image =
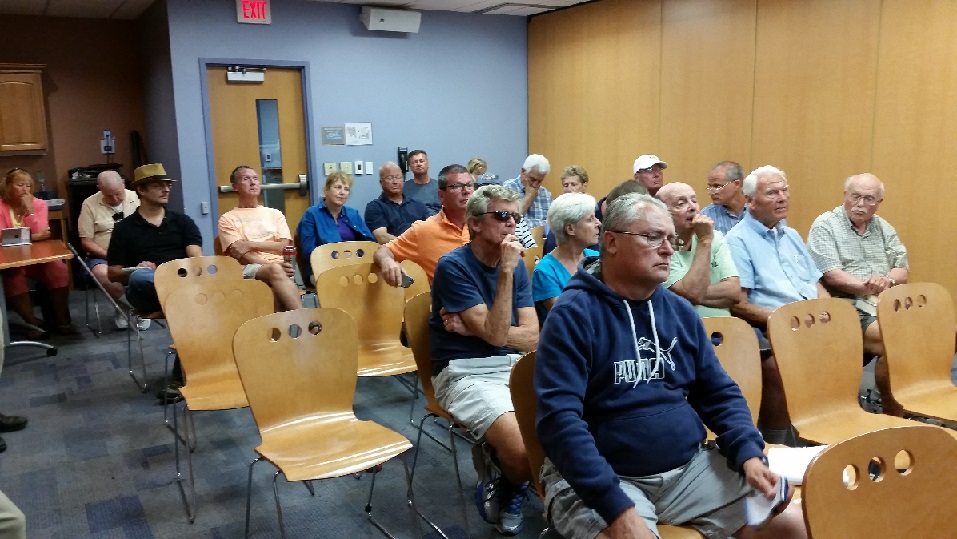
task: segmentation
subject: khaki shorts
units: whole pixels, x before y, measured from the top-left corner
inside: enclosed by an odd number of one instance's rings
[[[685,465],[662,473],[643,477],[631,477],[621,476],[619,485],[635,504],[635,508],[648,526],[659,537],[656,523],[692,526],[707,537],[727,539],[746,524],[744,498],[753,491],[742,474],[730,469],[724,456],[715,448],[703,448]],[[598,513],[584,504],[571,487],[561,476],[550,460],[546,459],[541,474],[545,492],[546,515],[561,536],[567,539],[592,539],[608,525]]]
[[[262,267],[262,264],[258,263],[251,263],[245,265],[243,269],[243,279],[255,279],[258,272]]]
[[[512,355],[452,360],[440,373],[432,378],[437,402],[458,421],[467,427],[476,438],[481,439],[495,420],[503,414],[514,411],[509,388],[509,379],[512,367],[521,356],[517,353]]]

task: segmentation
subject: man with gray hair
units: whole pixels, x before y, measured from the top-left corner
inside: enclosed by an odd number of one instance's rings
[[[675,182],[663,186],[658,192],[657,197],[666,204],[671,214],[679,242],[671,258],[669,276],[663,285],[692,303],[701,317],[716,316],[730,316],[729,308],[737,303],[741,290],[738,274],[722,233],[715,230],[713,220],[699,212],[699,207],[694,189],[688,184]]]
[[[669,261],[677,241],[671,216],[661,202],[646,195],[629,194],[609,203],[603,224],[600,256],[586,258],[545,320],[536,361],[534,383],[537,400],[536,430],[547,458],[542,469],[547,517],[563,538],[655,538],[658,524],[690,525],[708,537],[807,537],[799,507],[788,507],[759,530],[748,528],[744,501],[755,491],[771,500],[783,480],[768,469],[762,450],[765,444],[754,425],[741,391],[720,365],[703,324],[689,303],[661,287],[669,274]],[[706,443],[705,425],[718,435],[717,446]]]
[[[550,163],[543,155],[533,154],[527,157],[522,167],[520,176],[503,182],[503,186],[519,194],[519,212],[528,222],[528,226],[532,228],[545,225],[549,206],[551,202],[551,193],[541,185],[550,170]]]
[[[98,191],[83,201],[79,215],[77,229],[82,249],[87,255],[86,264],[97,281],[114,300],[119,302],[124,294],[124,288],[122,284],[110,281],[107,275],[107,252],[115,223],[132,214],[140,204],[138,195],[125,187],[124,179],[114,170],[101,172],[97,178]],[[125,329],[128,325],[127,313],[117,311],[114,317],[114,324],[121,329]],[[149,327],[150,320],[138,320],[137,325],[141,330]]]
[[[701,210],[701,214],[710,217],[714,222],[716,230],[725,234],[742,219],[744,214],[747,210],[747,204],[742,189],[743,172],[740,165],[733,161],[722,161],[714,166],[707,176],[707,190],[713,203]]]
[[[413,222],[427,219],[431,214],[422,202],[403,195],[403,176],[400,168],[393,162],[387,162],[379,169],[380,185],[383,191],[378,198],[371,201],[367,204],[364,217],[366,223],[379,244],[385,244],[399,236],[409,228]]]
[[[874,174],[865,173],[851,176],[844,183],[844,204],[819,216],[812,224],[808,238],[808,249],[817,267],[823,274],[824,287],[834,296],[848,299],[857,309],[862,327],[865,353],[878,357],[875,367],[875,382],[880,393],[883,413],[902,417],[904,409],[892,396],[889,375],[879,326],[876,317],[877,296],[887,288],[907,282],[909,270],[906,251],[893,226],[876,214],[885,194],[884,185]]]
[[[529,276],[522,260],[525,250],[514,234],[516,223],[521,220],[515,192],[502,186],[490,185],[479,189],[468,200],[465,217],[472,236],[471,242],[441,257],[435,270],[432,288],[432,311],[429,319],[433,381],[436,399],[442,407],[484,442],[482,454],[475,459],[480,479],[475,491],[479,514],[504,535],[514,535],[523,529],[522,507],[531,473],[512,403],[508,385],[511,368],[521,354],[536,349],[538,342],[538,322],[532,300]]]

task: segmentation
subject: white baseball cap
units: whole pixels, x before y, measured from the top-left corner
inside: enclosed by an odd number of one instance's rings
[[[640,156],[635,160],[633,172],[636,173],[640,170],[651,168],[654,164],[660,164],[662,168],[667,168],[668,164],[662,160],[656,155],[645,154]]]

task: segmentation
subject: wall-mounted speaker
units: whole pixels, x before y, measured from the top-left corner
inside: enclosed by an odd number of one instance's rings
[[[360,15],[360,19],[364,26],[369,30],[414,33],[418,32],[421,20],[421,13],[416,11],[392,9],[386,9],[377,7],[363,6]]]

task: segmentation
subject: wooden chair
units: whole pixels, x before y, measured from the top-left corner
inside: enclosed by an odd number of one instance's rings
[[[794,302],[784,305],[773,312],[768,322],[768,333],[783,383],[793,425],[802,439],[819,444],[833,444],[864,433],[889,427],[914,425],[910,421],[895,417],[866,413],[858,404],[858,391],[863,369],[860,359],[863,353],[862,333],[857,312],[847,301],[835,297]]]
[[[952,423],[957,422],[957,390],[951,380],[951,369],[954,357],[954,337],[955,319],[953,303],[949,292],[937,283],[909,283],[890,288],[881,293],[877,314],[889,369],[894,396],[910,414],[929,417]]]
[[[957,442],[941,428],[917,425],[908,427],[888,428],[860,435],[829,447],[813,460],[805,475],[802,505],[810,536],[816,539],[843,539],[851,537],[877,537],[889,539],[951,537],[957,529],[957,483],[950,480],[957,476]]]
[[[421,293],[431,291],[431,284],[424,270],[415,262],[407,259],[402,261],[400,265],[407,274],[415,280],[409,288],[405,289],[405,297],[406,301],[410,300]]]
[[[716,354],[722,366],[739,386],[748,404],[754,422],[757,423],[762,393],[761,359],[757,339],[751,326],[743,320],[735,317],[707,317],[702,319],[706,330],[712,338]]]
[[[363,241],[329,243],[319,246],[311,253],[309,262],[313,278],[317,279],[320,274],[331,268],[363,263],[372,263],[374,254],[380,245],[375,242]]]
[[[544,255],[543,253],[544,247],[542,243],[539,243],[536,247],[528,248],[526,250],[522,260],[526,267],[530,281],[536,265]]]
[[[273,296],[268,286],[256,280],[231,279],[188,282],[182,283],[166,297],[164,306],[170,331],[176,343],[186,382],[180,390],[183,397],[182,411],[184,426],[182,437],[186,448],[190,487],[188,498],[183,485],[179,454],[180,442],[174,438],[174,449],[176,460],[176,478],[190,522],[195,519],[195,483],[191,458],[190,427],[195,440],[195,430],[191,412],[242,408],[248,405],[233,357],[233,334],[247,320],[268,314],[273,311]],[[175,404],[173,410],[173,434],[179,437],[179,413]],[[265,363],[272,364],[276,359],[270,356]],[[188,416],[189,426],[184,424]]]
[[[545,494],[540,478],[540,471],[545,459],[545,453],[537,437],[535,422],[537,407],[537,401],[533,384],[536,352],[530,352],[519,359],[513,368],[510,377],[510,389],[513,405],[532,473],[532,484],[540,499],[544,502]],[[699,539],[703,536],[693,528],[682,526],[658,525],[662,539]]]
[[[373,517],[371,502],[378,466],[411,448],[411,443],[403,436],[372,421],[361,421],[355,417],[353,408],[358,366],[358,339],[356,322],[346,313],[338,309],[320,308],[276,313],[249,321],[236,331],[232,348],[246,394],[262,440],[256,451],[259,456],[250,463],[246,499],[246,536],[249,537],[252,473],[254,464],[264,459],[278,468],[273,478],[274,497],[282,537],[286,536],[276,481],[283,474],[287,481],[303,481],[314,496],[314,491],[308,481],[345,476],[365,471],[373,472],[366,512],[369,520],[382,532],[392,537]]]
[[[544,246],[545,234],[545,225],[540,225],[535,227],[530,228],[530,234],[535,241],[538,246]]]
[[[431,294],[422,293],[407,301],[405,309],[406,331],[409,344],[414,356],[422,392],[425,397],[425,414],[418,424],[418,432],[410,477],[408,495],[410,503],[414,503],[413,481],[425,423],[431,417],[444,419],[448,425],[449,444],[447,446],[427,432],[425,434],[451,452],[458,483],[458,491],[467,530],[469,526],[468,509],[464,496],[455,439],[458,434],[473,446],[479,442],[446,411],[437,403],[431,378],[432,372],[428,322],[431,311]],[[415,511],[432,527],[442,533],[437,526],[420,512]]]

